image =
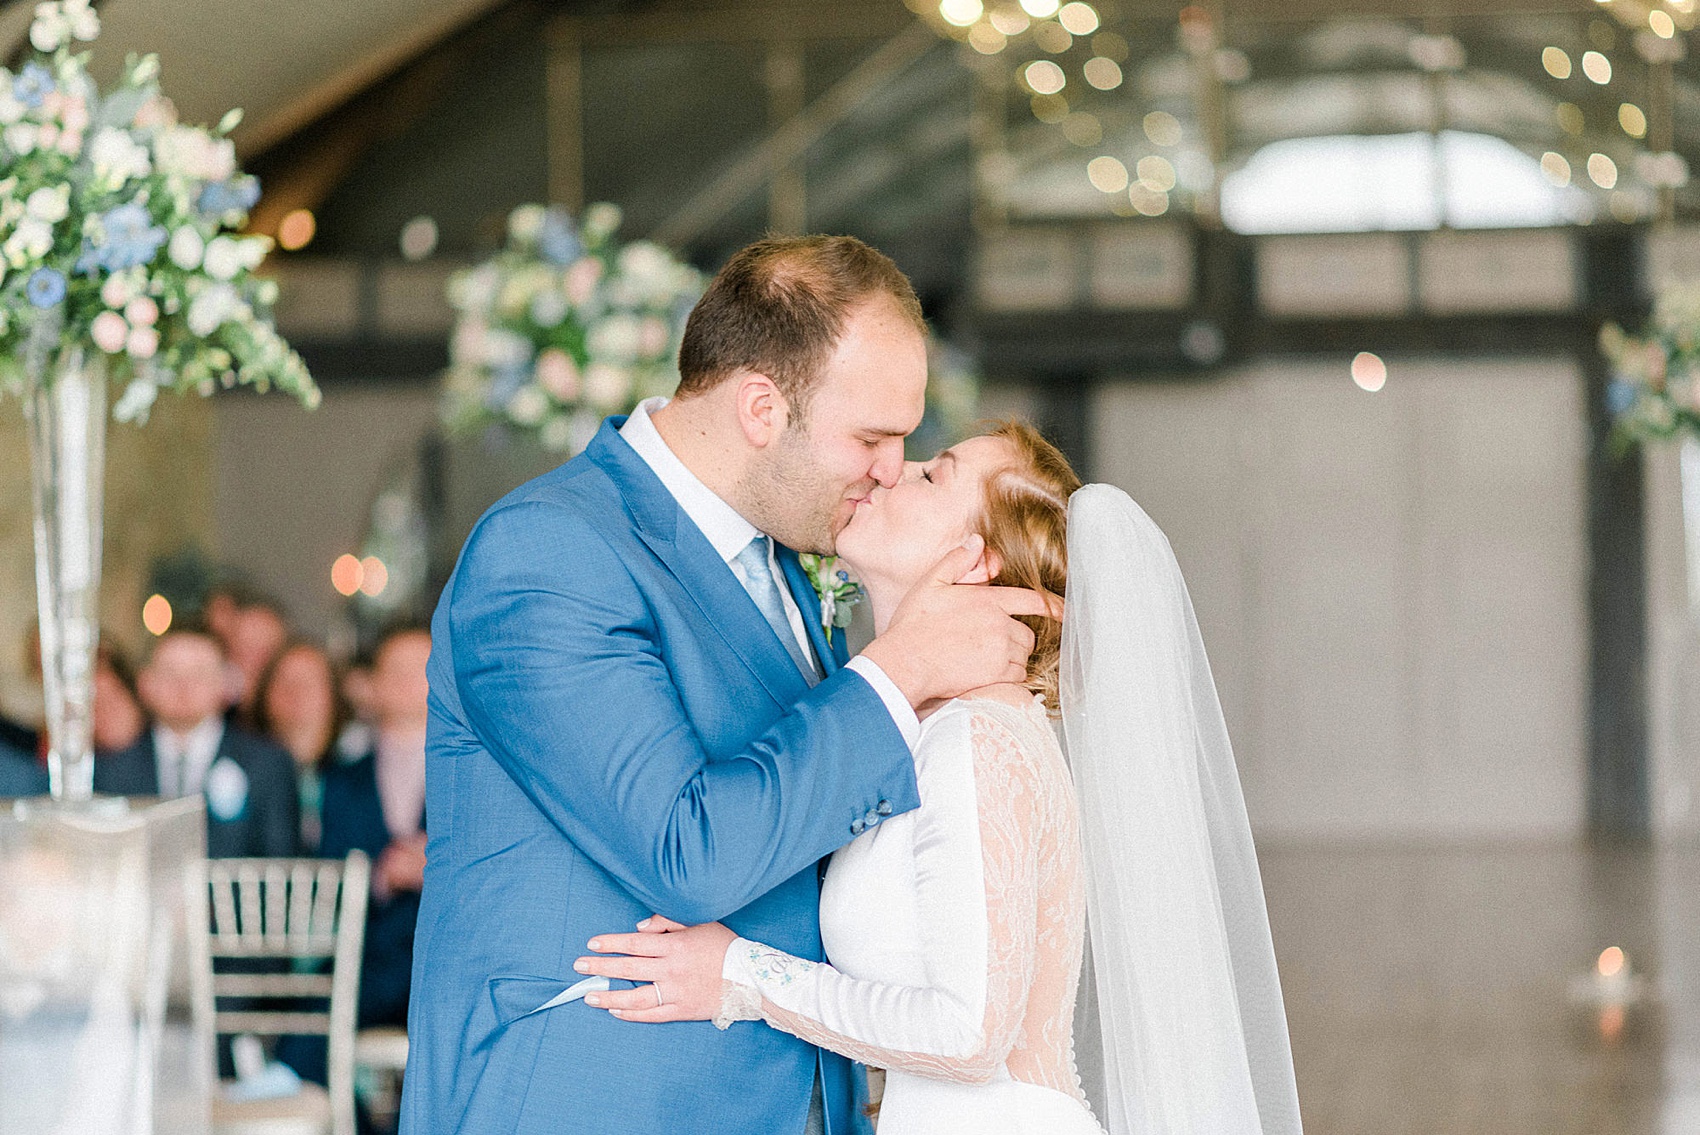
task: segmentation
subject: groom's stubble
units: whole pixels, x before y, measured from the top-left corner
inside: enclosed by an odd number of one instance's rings
[[[834,480],[820,460],[807,421],[790,423],[776,444],[753,458],[736,486],[737,508],[750,522],[782,544],[799,552],[833,555],[847,498],[868,495],[876,483],[870,478],[844,491]]]

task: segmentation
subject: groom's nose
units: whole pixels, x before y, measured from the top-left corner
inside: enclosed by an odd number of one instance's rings
[[[904,442],[902,437],[890,437],[883,440],[878,444],[874,462],[869,471],[869,475],[882,487],[891,488],[901,480],[906,472],[906,463],[904,459]]]

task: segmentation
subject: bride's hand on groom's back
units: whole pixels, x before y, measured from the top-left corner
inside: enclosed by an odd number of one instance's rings
[[[607,1010],[623,1020],[651,1023],[714,1019],[721,1007],[725,953],[737,935],[719,922],[686,927],[656,914],[639,925],[639,933],[598,935],[587,944],[598,956],[580,957],[575,963],[576,972],[642,983],[633,988],[586,995],[586,1005]]]
[[[1061,603],[1024,588],[985,585],[996,572],[996,564],[988,565],[983,538],[973,534],[964,545],[948,553],[902,601],[885,631],[861,653],[880,667],[917,708],[930,701],[954,697],[977,688],[1002,683],[1022,683],[1036,639],[1032,631],[1014,617],[1020,615],[1062,618]]]

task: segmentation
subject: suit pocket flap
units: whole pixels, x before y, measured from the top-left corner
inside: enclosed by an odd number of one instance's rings
[[[499,1025],[505,1026],[518,1019],[581,999],[586,993],[607,991],[610,987],[609,979],[602,977],[590,977],[570,983],[561,979],[518,975],[498,975],[489,979],[488,983],[494,1009]]]

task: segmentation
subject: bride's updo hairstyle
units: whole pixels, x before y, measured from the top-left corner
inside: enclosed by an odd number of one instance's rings
[[[986,435],[1004,439],[1015,449],[1015,460],[986,481],[984,512],[977,529],[1002,563],[995,582],[1030,589],[1048,597],[1065,597],[1067,576],[1066,524],[1069,498],[1082,484],[1064,455],[1031,426],[1014,419],[999,424]],[[1043,697],[1052,714],[1057,712],[1061,632],[1060,620],[1025,615],[1021,620],[1035,632],[1036,644],[1028,663],[1025,687]]]

